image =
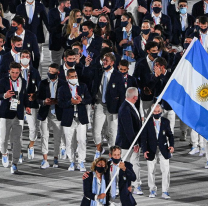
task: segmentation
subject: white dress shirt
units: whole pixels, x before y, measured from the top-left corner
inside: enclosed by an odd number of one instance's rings
[[[14,53],[11,49],[11,54],[14,59],[15,62],[16,59],[16,53]],[[18,64],[20,61],[20,52],[17,53],[18,57]]]
[[[25,34],[25,30],[23,28],[23,32],[19,35],[15,32],[15,36],[17,36],[21,38],[24,43]]]
[[[157,18],[153,12],[152,11],[152,16],[154,21],[156,25],[159,24],[160,24],[160,20],[162,16],[162,12],[161,11],[158,17]]]
[[[154,71],[153,68],[153,61],[149,59],[148,54],[146,58],[147,60],[147,62],[151,71],[153,72]]]
[[[30,4],[26,2],[25,3],[27,16],[29,17],[29,15],[30,5],[34,5],[32,7],[33,11],[33,15],[34,15],[35,7],[35,2],[34,0],[32,4]]]

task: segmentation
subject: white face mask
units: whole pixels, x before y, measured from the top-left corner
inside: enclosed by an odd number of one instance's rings
[[[27,0],[28,3],[31,3],[35,0]]]
[[[76,85],[78,83],[78,79],[68,79],[68,82],[73,85]]]
[[[31,59],[26,58],[22,58],[24,59],[21,59],[21,64],[25,66],[29,64],[30,60]]]

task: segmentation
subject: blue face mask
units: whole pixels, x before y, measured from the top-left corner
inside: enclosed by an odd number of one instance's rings
[[[10,29],[11,32],[16,32],[18,28],[13,26],[11,26]]]
[[[119,159],[114,159],[112,156],[111,158],[113,162],[113,163],[118,164],[120,162],[121,158]]]
[[[180,13],[182,14],[186,14],[187,12],[187,8],[185,7],[181,8],[180,9]]]
[[[102,28],[104,28],[107,24],[107,22],[98,22],[99,26]]]
[[[85,37],[87,37],[89,34],[88,30],[87,32],[82,32],[82,36]]]
[[[96,166],[95,169],[98,173],[104,173],[105,169],[105,167],[100,167]]]
[[[162,113],[158,113],[160,114],[153,114],[153,116],[155,119],[159,119],[161,117]]]
[[[16,52],[21,52],[22,48],[23,47],[16,47],[14,48]]]
[[[188,43],[184,43],[184,49],[187,49],[190,44]]]
[[[128,21],[125,21],[121,22],[121,27],[126,27],[128,25]]]
[[[106,67],[103,67],[103,68],[105,71],[110,69],[111,67],[111,65],[110,65]]]

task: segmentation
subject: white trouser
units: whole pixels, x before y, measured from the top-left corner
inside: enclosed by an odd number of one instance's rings
[[[42,43],[38,43],[39,50],[40,56],[39,69],[38,68],[40,76],[42,77],[42,69],[43,55],[43,44]]]
[[[134,181],[132,185],[136,188],[142,184],[140,177],[140,169],[141,169],[139,160],[140,154],[140,148],[138,153],[135,153],[133,149],[132,149],[127,157],[125,161],[129,162],[133,165],[133,169],[136,175],[136,179],[137,177],[136,181]],[[123,158],[126,154],[128,150],[126,149],[122,149],[121,158]]]
[[[60,148],[65,149],[66,149],[66,141],[64,133],[64,131],[61,137],[61,139]]]
[[[90,124],[92,121],[92,108],[91,104],[87,104],[89,105],[86,105],[86,108],[89,122]]]
[[[129,65],[129,69],[128,74],[132,76],[134,72],[135,68],[135,62],[130,62]]]
[[[207,162],[208,160],[208,142],[204,137],[204,143],[205,153],[206,151],[205,155]]]
[[[174,134],[175,119],[175,112],[172,110],[163,110],[163,117],[167,118],[170,122],[170,127],[173,134]]]
[[[65,133],[66,143],[66,153],[68,157],[70,162],[75,162],[75,150],[76,152],[75,143],[75,139],[77,139],[78,145],[78,162],[80,163],[85,161],[86,155],[86,124],[82,125],[77,119],[77,121],[73,120],[71,127],[63,127],[64,135]]]
[[[157,188],[155,184],[155,180],[156,166],[157,160],[159,157],[160,163],[160,167],[162,174],[162,192],[168,192],[170,183],[170,172],[169,159],[165,159],[159,150],[158,148],[155,157],[156,158],[152,161],[147,160],[148,174],[148,184],[150,191],[155,190],[153,191],[157,191]]]
[[[57,63],[59,66],[62,65],[62,57],[64,50],[62,47],[59,51],[57,51],[51,50],[51,59],[52,63]]]
[[[42,150],[42,154],[48,154],[48,148],[49,130],[48,123],[50,120],[50,123],[53,129],[54,145],[54,157],[58,157],[60,144],[61,140],[62,132],[63,134],[63,129],[61,125],[61,122],[57,120],[56,116],[52,114],[49,111],[48,117],[43,121],[41,121],[40,125],[42,133],[41,144]]]
[[[95,108],[94,119],[93,123],[94,123],[93,131],[93,135],[94,139],[96,145],[101,143],[102,141],[102,139],[101,132],[106,119],[107,121],[107,135],[109,139],[109,143],[108,141],[109,146],[114,146],[117,134],[118,120],[118,115],[116,114],[110,114],[107,109],[107,106],[105,105],[99,104],[95,104]]]
[[[204,148],[204,139],[203,141],[204,138],[195,131],[192,129],[191,132],[190,136],[191,134],[191,140],[193,147],[201,146],[200,147],[200,148]]]
[[[29,131],[29,137],[30,141],[36,141],[38,132],[38,128],[40,123],[38,119],[37,120],[38,109],[32,108],[31,109],[31,115],[26,114],[26,119],[28,123]]]
[[[144,112],[144,118],[146,119],[149,114],[151,110],[151,107],[153,103],[152,101],[141,101]]]
[[[14,119],[8,119],[2,118],[0,119],[1,125],[0,123],[1,137],[1,150],[2,154],[6,154],[7,150],[9,137],[10,137],[10,142],[12,146],[13,154],[13,160],[12,160],[14,164],[17,164],[20,156],[21,149],[21,145],[20,140],[23,128],[23,120],[19,120],[16,116]]]

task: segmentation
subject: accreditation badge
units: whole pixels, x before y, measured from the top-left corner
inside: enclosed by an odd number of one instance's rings
[[[10,110],[15,111],[17,111],[17,107],[19,103],[18,99],[14,98],[11,99]]]

